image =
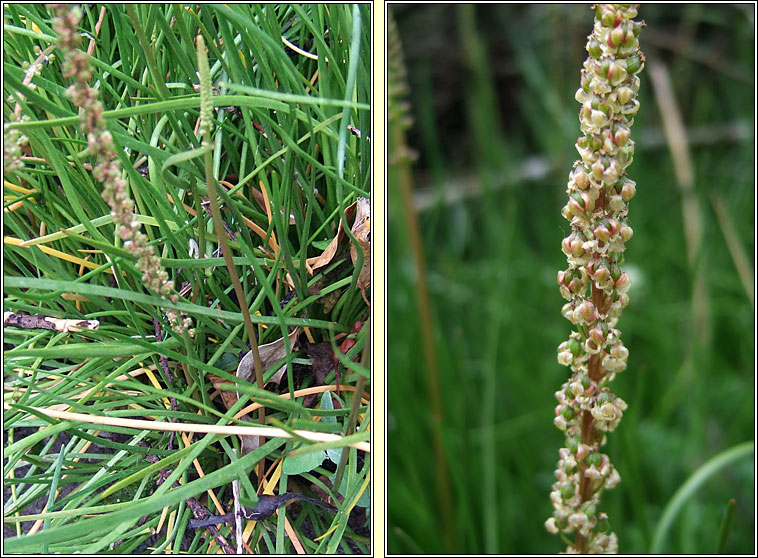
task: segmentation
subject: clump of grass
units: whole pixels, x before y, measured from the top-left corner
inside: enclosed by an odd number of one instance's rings
[[[631,279],[621,270],[626,244],[633,234],[628,222],[628,204],[636,192],[635,183],[628,178],[626,170],[633,160],[634,143],[630,138],[630,129],[640,105],[636,98],[640,82],[638,74],[644,66],[644,58],[639,49],[638,35],[644,23],[633,21],[637,14],[637,6],[601,4],[595,7],[595,25],[586,47],[589,54],[581,74],[581,84],[575,99],[582,104],[579,116],[583,135],[575,144],[582,159],[575,162],[568,184],[569,201],[561,213],[572,225],[572,232],[562,243],[570,267],[557,275],[561,293],[567,301],[561,313],[578,328],[558,347],[558,363],[571,367],[572,374],[558,392],[555,423],[567,436],[561,451],[551,497],[555,510],[545,527],[552,533],[575,533],[575,540],[567,542],[569,553],[616,553],[618,544],[616,535],[609,530],[607,514],[599,510],[600,497],[604,489],[613,487],[621,480],[608,455],[599,452],[606,440],[606,434],[617,427],[627,404],[611,392],[609,385],[616,375],[626,369],[628,351],[620,339],[621,333],[616,327],[623,308],[628,304]]]
[[[187,522],[200,514],[223,514],[237,504],[255,508],[258,493],[279,494],[295,491],[335,504],[337,515],[305,502],[286,508],[235,537],[253,553],[369,553],[368,500],[371,461],[368,453],[370,388],[368,361],[355,362],[368,347],[367,307],[357,286],[359,273],[344,245],[330,264],[313,271],[306,261],[322,252],[336,233],[345,208],[370,192],[370,62],[368,6],[284,5],[185,6],[147,5],[60,7],[56,26],[53,12],[42,5],[14,5],[5,10],[4,132],[24,136],[5,177],[4,310],[63,318],[99,320],[98,330],[40,331],[5,327],[4,417],[6,476],[12,491],[4,510],[18,537],[5,540],[8,552],[92,553],[177,552],[211,553],[228,544],[231,526],[191,530]],[[284,365],[279,388],[239,382],[234,374],[240,357],[252,347],[286,339],[297,328],[302,332],[294,346],[284,342],[284,356],[260,370],[264,384]],[[265,406],[267,425],[282,434],[261,436],[258,448],[246,453],[226,425],[251,426],[238,417]],[[206,40],[209,60],[203,107],[199,98],[195,38],[200,34]],[[239,398],[226,406],[209,375],[226,379]],[[347,335],[352,343],[338,364],[332,349]],[[194,337],[173,318],[174,311],[193,320]],[[311,358],[310,347],[329,346],[327,358]],[[55,60],[50,55],[60,40],[66,47]],[[134,429],[135,419],[149,419],[149,428]],[[249,314],[248,334],[243,336],[243,313]],[[335,390],[336,371],[341,371],[341,391]],[[331,441],[315,445],[301,436]]]

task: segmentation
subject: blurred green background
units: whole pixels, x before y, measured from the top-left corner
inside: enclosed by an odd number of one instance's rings
[[[388,212],[388,433],[388,552],[393,553],[551,553],[566,550],[561,539],[546,532],[543,523],[552,513],[549,492],[564,435],[552,424],[555,394],[570,371],[556,362],[556,346],[568,337],[572,325],[562,317],[556,274],[567,265],[559,244],[571,229],[560,213],[579,134],[578,105],[574,98],[594,13],[585,5],[393,5],[388,6],[397,24],[408,73],[411,124],[406,141],[417,156],[410,173],[404,163],[404,135],[395,118],[390,121]],[[648,22],[639,39],[648,64],[641,74],[640,110],[631,131],[637,150],[628,175],[637,182],[637,194],[630,204],[629,222],[636,233],[627,245],[625,270],[633,277],[630,302],[617,325],[630,352],[628,367],[611,386],[630,406],[605,448],[623,479],[619,486],[604,493],[602,507],[619,539],[619,553],[649,553],[664,509],[684,482],[712,457],[755,438],[754,320],[755,176],[754,5],[642,5],[638,19]],[[754,458],[752,452],[719,471],[693,492],[664,535],[661,553],[713,553],[728,500],[737,500],[728,552],[755,553]],[[431,309],[425,311],[406,206],[411,205],[419,226]],[[424,352],[424,331],[431,332],[434,360],[430,367]],[[403,180],[414,190],[408,205],[402,195]],[[390,51],[389,64],[398,64],[397,51]]]

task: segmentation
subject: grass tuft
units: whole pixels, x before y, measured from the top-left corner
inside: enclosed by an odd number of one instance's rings
[[[93,169],[78,110],[68,97],[51,13],[44,5],[9,5],[4,12],[4,116],[7,132],[27,139],[13,155],[21,165],[6,169],[4,188],[4,311],[99,322],[99,329],[63,331],[4,328],[5,507],[6,551],[64,553],[216,552],[234,538],[231,524],[192,530],[187,523],[200,514],[223,514],[235,508],[231,481],[238,480],[240,504],[254,508],[259,494],[299,492],[337,506],[337,514],[303,501],[247,526],[241,540],[254,553],[369,553],[370,413],[369,360],[342,364],[330,351],[350,340],[349,360],[358,361],[369,345],[366,332],[352,330],[370,314],[357,285],[358,272],[344,243],[329,264],[314,270],[307,264],[336,236],[343,210],[370,191],[370,18],[368,5],[184,5],[84,5],[78,31],[92,74],[88,85],[96,90],[134,208],[134,220],[169,277],[177,302],[146,287],[137,259],[122,241]],[[293,345],[285,343],[282,357],[259,363],[257,388],[246,382],[233,389],[239,359],[251,349],[286,337],[300,327]],[[266,426],[279,425],[294,437],[261,437],[256,448],[244,448],[232,427],[251,425],[245,413],[265,410]],[[198,130],[201,111],[196,36],[206,42],[212,125]],[[191,331],[173,330],[167,318],[174,311],[191,319]],[[133,428],[133,418],[182,430]],[[233,383],[230,401],[208,375]],[[102,425],[80,420],[66,411],[102,419]],[[344,453],[342,480],[335,489],[335,473]],[[280,383],[263,383],[283,365]],[[362,137],[343,133],[349,125],[363,132]],[[198,425],[194,434],[181,424]]]

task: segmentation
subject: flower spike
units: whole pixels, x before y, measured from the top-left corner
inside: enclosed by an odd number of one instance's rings
[[[559,293],[569,302],[563,305],[562,315],[577,327],[558,348],[558,363],[571,368],[571,375],[556,394],[555,424],[566,436],[555,473],[557,479],[550,494],[555,513],[544,523],[548,532],[575,536],[566,553],[616,553],[618,537],[608,529],[607,514],[598,511],[602,490],[616,485],[621,480],[608,456],[600,452],[608,433],[616,428],[627,406],[625,402],[611,393],[609,385],[615,375],[626,369],[628,352],[616,327],[621,311],[627,304],[631,279],[621,269],[625,244],[633,234],[627,222],[628,205],[635,193],[635,183],[627,177],[626,170],[633,160],[634,145],[629,132],[640,104],[635,100],[640,82],[637,75],[644,68],[644,57],[639,49],[638,34],[644,23],[632,20],[637,14],[637,5],[597,4],[595,8],[595,24],[586,46],[588,54],[575,98],[580,103],[579,120],[583,136],[577,140],[576,147],[581,159],[575,162],[568,181],[568,202],[561,212],[571,225],[572,233],[562,241],[562,250],[567,255],[568,269],[558,272]]]

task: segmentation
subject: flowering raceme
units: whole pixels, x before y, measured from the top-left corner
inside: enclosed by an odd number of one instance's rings
[[[637,6],[600,4],[595,7],[595,25],[586,47],[589,55],[581,73],[581,85],[575,96],[580,105],[579,118],[583,136],[575,143],[581,159],[575,162],[568,181],[568,201],[561,212],[571,225],[571,233],[562,241],[562,250],[567,255],[568,268],[558,273],[559,292],[567,301],[561,314],[577,327],[558,348],[558,363],[571,367],[571,376],[556,394],[555,425],[565,432],[566,438],[555,473],[557,478],[551,492],[554,514],[544,525],[552,533],[575,533],[574,542],[567,538],[569,553],[615,553],[618,539],[609,529],[606,515],[598,510],[602,490],[616,485],[621,480],[608,456],[600,452],[606,433],[616,429],[627,404],[610,392],[609,384],[616,374],[626,370],[628,352],[616,327],[622,310],[627,304],[631,278],[621,270],[626,242],[632,237],[632,229],[627,223],[628,204],[635,193],[635,183],[627,177],[626,170],[633,160],[634,143],[630,138],[630,129],[639,106],[636,96],[639,86],[638,74],[644,66],[644,57],[639,49],[638,35],[645,23],[631,20],[637,15]]]
[[[75,80],[65,93],[80,110],[80,126],[88,141],[87,153],[94,158],[93,178],[103,183],[102,197],[108,204],[124,248],[137,258],[136,267],[142,274],[142,280],[146,287],[174,303],[180,299],[175,292],[173,284],[145,234],[140,231],[141,226],[135,214],[135,205],[129,195],[127,179],[123,178],[121,164],[118,158],[112,135],[107,128],[103,114],[104,110],[103,104],[98,100],[98,91],[89,85],[93,74],[89,56],[78,49],[81,37],[77,27],[82,16],[80,7],[63,4],[52,4],[48,6],[55,15],[53,27],[58,36],[58,45],[65,55],[62,69],[63,77]],[[191,320],[172,309],[166,309],[166,314],[174,330],[178,333],[189,332],[192,336]]]

